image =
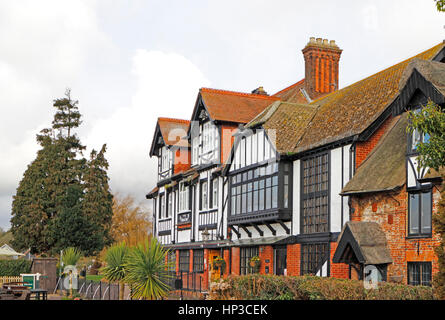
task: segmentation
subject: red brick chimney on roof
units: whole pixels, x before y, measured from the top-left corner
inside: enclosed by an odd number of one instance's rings
[[[342,51],[336,44],[334,40],[329,41],[326,39],[311,37],[305,48],[302,50],[305,61],[305,89],[312,100],[316,99],[326,94],[337,90],[339,85],[339,62]]]

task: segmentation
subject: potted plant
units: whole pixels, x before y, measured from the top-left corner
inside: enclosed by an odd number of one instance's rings
[[[254,272],[258,272],[260,267],[261,262],[259,256],[255,256],[250,259],[250,263],[249,263],[252,268]]]
[[[226,268],[226,263],[224,259],[222,257],[218,256],[213,261],[213,268],[216,269],[220,269],[222,273],[223,271],[224,273],[225,266]]]

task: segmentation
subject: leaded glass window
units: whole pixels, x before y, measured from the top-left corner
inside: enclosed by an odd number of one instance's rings
[[[315,275],[322,268],[323,264],[327,261],[328,257],[328,243],[317,243],[313,244],[301,244],[301,275],[307,274],[311,274]]]
[[[306,234],[311,233],[320,233],[329,231],[329,153],[325,153],[323,154],[317,155],[302,161],[302,233]]]

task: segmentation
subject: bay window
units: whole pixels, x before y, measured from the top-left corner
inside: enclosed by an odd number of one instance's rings
[[[285,164],[281,164],[274,162],[230,176],[230,212],[232,216],[246,214],[282,208],[282,209],[289,209],[289,185],[290,167],[288,163],[285,170]],[[279,193],[281,187],[283,191],[281,196]],[[278,174],[282,171],[283,175]]]

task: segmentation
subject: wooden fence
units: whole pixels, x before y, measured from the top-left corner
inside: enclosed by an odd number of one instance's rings
[[[23,281],[21,276],[0,276],[0,288],[4,283],[15,282],[21,282]]]

